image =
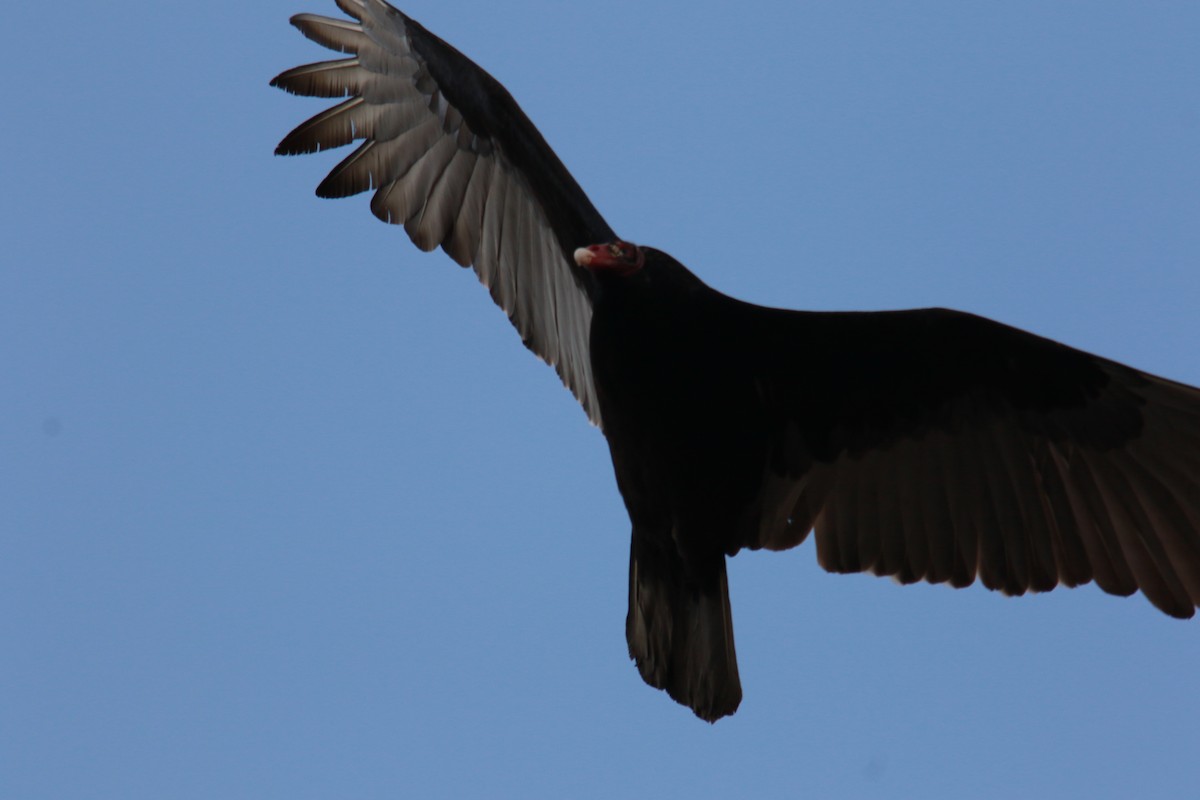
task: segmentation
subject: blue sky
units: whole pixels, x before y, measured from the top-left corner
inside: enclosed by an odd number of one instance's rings
[[[629,529],[602,439],[550,370],[530,355],[472,276],[371,217],[364,198],[320,202],[311,191],[341,153],[280,160],[270,150],[294,124],[325,106],[267,88],[277,71],[327,54],[286,25],[295,11],[337,13],[331,0],[216,1],[184,8],[156,3],[16,3],[6,15],[0,267],[0,794],[14,798],[645,797],[1184,796],[1200,785],[1200,628],[1090,587],[1024,599],[821,572],[810,543],[788,554],[743,554],[731,561],[730,578],[745,700],[737,716],[710,727],[641,682],[623,645]],[[505,82],[619,234],[669,251],[717,288],[746,299],[786,307],[872,309],[939,305],[971,310],[1187,383],[1200,384],[1200,46],[1200,6],[1192,3],[689,3],[415,2],[404,8]]]

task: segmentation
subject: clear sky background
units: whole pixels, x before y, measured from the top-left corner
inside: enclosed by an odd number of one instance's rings
[[[281,160],[270,151],[291,126],[328,105],[268,88],[277,71],[330,55],[286,25],[295,11],[337,13],[331,0],[63,3],[7,6],[0,55],[6,80],[0,161],[0,795],[6,798],[785,797],[1189,797],[1200,787],[1200,623],[1169,620],[1141,598],[1115,599],[1092,587],[1021,599],[821,572],[811,542],[788,554],[743,554],[732,560],[730,579],[745,700],[737,715],[710,727],[640,681],[623,643],[629,528],[602,438],[552,372],[528,353],[473,276],[370,216],[365,198],[321,202],[312,189],[344,152]],[[505,82],[620,235],[668,250],[718,289],[755,302],[815,309],[873,309],[941,305],[977,312],[1184,382],[1200,384],[1200,7],[1196,2],[595,2],[413,0],[405,9]]]

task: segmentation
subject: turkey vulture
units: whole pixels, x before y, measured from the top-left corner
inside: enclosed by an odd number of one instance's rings
[[[798,312],[756,306],[717,293],[665,252],[625,242],[610,228],[508,92],[479,66],[383,0],[336,0],[349,19],[300,14],[290,20],[306,37],[347,56],[284,71],[271,84],[295,94],[345,99],[292,130],[277,147],[277,154],[307,153],[365,140],[317,186],[319,197],[343,197],[371,190],[374,215],[400,225],[423,251],[440,247],[462,266],[472,266],[532,351],[554,367],[609,443],[616,479],[632,522],[626,642],[644,680],[711,722],[735,711],[741,698],[724,559],[744,548],[791,549],[815,531],[817,557],[824,568],[964,587],[979,578],[987,588],[1015,595],[1095,582],[1106,592],[1127,596],[1139,590],[1164,613],[1186,619],[1200,602],[1200,391],[971,314],[936,308],[885,312]]]

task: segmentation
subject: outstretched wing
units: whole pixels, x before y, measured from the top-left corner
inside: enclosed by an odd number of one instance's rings
[[[765,324],[784,325],[808,347],[799,362],[777,351],[758,368],[773,432],[773,446],[759,503],[762,517],[743,545],[779,549],[796,545],[814,528],[820,565],[833,572],[869,571],[907,581],[970,585],[978,575],[986,587],[1014,595],[1095,581],[1106,592],[1127,596],[1139,589],[1161,610],[1176,617],[1191,617],[1200,601],[1200,390],[1147,374],[970,314],[933,309],[903,312],[787,315]]]
[[[554,367],[595,424],[600,424],[588,353],[593,277],[575,265],[572,254],[576,248],[617,238],[508,92],[496,80],[448,44],[381,0],[336,0],[353,21],[301,13],[290,20],[308,38],[351,57],[292,68],[273,79],[271,84],[299,95],[348,98],[300,125],[278,144],[277,154],[307,153],[366,140],[327,175],[316,191],[321,197],[343,197],[374,189],[371,210],[382,220],[403,225],[413,242],[424,251],[440,246],[462,266],[472,266],[531,350]]]

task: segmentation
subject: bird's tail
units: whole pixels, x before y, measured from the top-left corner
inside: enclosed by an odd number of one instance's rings
[[[712,722],[737,710],[742,695],[736,660],[724,554],[718,553],[704,571],[687,570],[679,554],[652,547],[635,529],[631,551],[629,601],[626,629],[629,651],[646,683],[666,691],[674,700],[691,708],[699,718]]]

